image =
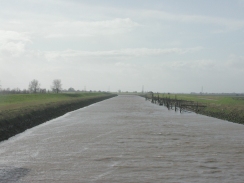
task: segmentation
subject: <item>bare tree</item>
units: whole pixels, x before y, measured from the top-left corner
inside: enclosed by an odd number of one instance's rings
[[[36,92],[39,91],[40,87],[40,85],[39,81],[34,79],[35,80],[32,80],[29,84],[29,91],[34,93],[38,93]]]
[[[58,93],[62,90],[62,86],[61,81],[60,79],[57,79],[53,80],[53,85],[51,87],[54,92]]]

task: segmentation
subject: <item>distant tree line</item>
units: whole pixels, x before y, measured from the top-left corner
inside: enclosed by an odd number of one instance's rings
[[[88,91],[84,90],[80,91],[81,90],[76,90],[72,87],[71,87],[66,90],[67,89],[62,89],[62,84],[60,79],[57,79],[53,80],[52,84],[50,88],[50,90],[44,89],[46,88],[41,88],[41,85],[39,81],[35,79],[33,79],[33,80],[29,82],[28,89],[24,89],[22,90],[18,88],[11,89],[9,88],[4,89],[1,85],[1,80],[0,83],[0,94],[26,94],[37,93],[41,93],[45,94],[46,93],[52,93],[69,92],[90,92],[88,93],[97,92],[107,92],[105,91],[95,91],[90,90]]]
[[[50,91],[40,87],[41,85],[39,81],[35,79],[29,83],[28,90],[26,89],[21,90],[18,88],[11,89],[9,88],[3,89],[0,83],[0,93],[3,94],[22,94],[39,93],[49,93],[53,92],[54,93],[60,93],[62,90],[62,86],[61,81],[62,80],[58,79],[53,80]]]

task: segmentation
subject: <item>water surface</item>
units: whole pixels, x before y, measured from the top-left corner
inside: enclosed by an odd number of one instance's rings
[[[67,114],[64,116],[35,127],[0,144],[0,182],[31,182],[35,183],[42,182],[80,183],[87,182],[101,183],[116,182],[127,183],[186,182],[244,182],[244,126],[225,121],[191,113],[180,114],[149,102],[140,97],[134,96],[119,96],[90,106]]]

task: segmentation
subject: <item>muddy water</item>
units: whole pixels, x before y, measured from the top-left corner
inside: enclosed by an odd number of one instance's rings
[[[236,124],[191,113],[180,114],[149,102],[140,97],[130,96],[119,96],[73,112],[29,130],[7,141],[0,143],[0,182],[45,182],[49,183],[56,182],[78,183],[83,182],[105,183],[116,182],[126,183],[163,182],[244,182],[244,125]]]

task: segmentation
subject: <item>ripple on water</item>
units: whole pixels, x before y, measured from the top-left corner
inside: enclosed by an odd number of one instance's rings
[[[13,183],[19,181],[20,179],[28,174],[30,170],[25,168],[21,168],[6,166],[1,166],[0,169],[0,182],[3,183]]]

